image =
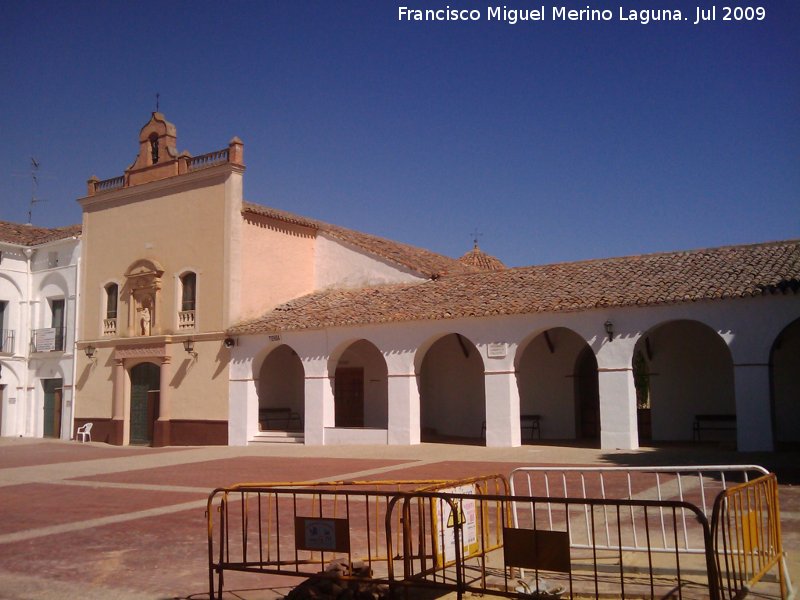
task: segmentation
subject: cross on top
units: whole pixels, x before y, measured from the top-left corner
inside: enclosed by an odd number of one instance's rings
[[[472,239],[473,237],[474,247],[477,248],[478,246],[478,238],[482,236],[484,234],[480,233],[476,227],[475,230],[471,233]]]

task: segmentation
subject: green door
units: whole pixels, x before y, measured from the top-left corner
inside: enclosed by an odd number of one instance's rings
[[[44,393],[44,419],[43,436],[49,438],[59,438],[61,430],[61,408],[62,386],[63,384],[61,379],[44,379],[42,382]]]
[[[132,368],[130,372],[131,380],[130,423],[130,444],[148,444],[152,442],[154,422],[158,413],[156,404],[160,382],[160,367],[151,363],[142,363]]]

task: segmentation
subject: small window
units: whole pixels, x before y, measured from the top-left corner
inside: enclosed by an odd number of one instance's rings
[[[190,272],[181,276],[182,292],[182,296],[181,311],[194,311],[196,308],[196,277],[195,273]]]
[[[116,319],[117,315],[118,295],[118,285],[114,283],[106,285],[106,319]]]
[[[48,267],[50,268],[54,268],[58,266],[59,259],[58,254],[58,252],[49,252],[48,255]]]

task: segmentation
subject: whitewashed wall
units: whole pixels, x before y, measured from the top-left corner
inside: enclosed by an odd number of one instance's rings
[[[636,344],[642,335],[667,322],[687,320],[703,323],[712,329],[729,348],[733,367],[735,406],[739,421],[749,425],[739,429],[738,444],[739,450],[764,450],[772,447],[768,358],[777,334],[800,316],[800,298],[793,296],[773,296],[760,298],[695,302],[677,305],[515,316],[404,323],[281,333],[278,340],[270,340],[268,335],[243,336],[234,353],[231,390],[231,431],[246,431],[248,426],[235,422],[248,414],[243,405],[255,398],[241,394],[254,382],[254,361],[261,360],[271,345],[286,343],[298,353],[305,367],[306,443],[325,444],[324,430],[333,423],[333,394],[329,364],[330,356],[361,338],[373,343],[385,356],[388,370],[389,423],[388,444],[413,444],[419,442],[420,420],[420,375],[426,351],[441,337],[457,331],[478,348],[486,371],[487,445],[508,446],[519,445],[519,390],[516,381],[522,355],[516,353],[542,332],[557,327],[568,328],[588,344],[597,357],[600,398],[602,448],[637,448],[636,402],[631,363]],[[607,319],[614,324],[614,340],[609,342],[603,328]],[[231,436],[231,443],[247,443],[247,436]],[[685,435],[685,423],[679,426]],[[497,347],[504,349],[498,357]]]
[[[69,439],[72,435],[74,390],[74,346],[78,309],[77,281],[80,262],[80,241],[75,237],[28,248],[2,245],[3,258],[0,264],[0,299],[9,301],[6,328],[13,328],[15,332],[14,353],[1,355],[3,366],[0,382],[6,386],[2,400],[2,421],[0,425],[0,435],[9,436],[42,437],[43,433],[44,395],[42,379],[62,379],[61,430],[58,437]],[[49,352],[32,352],[30,346],[32,330],[50,326],[50,310],[48,300],[57,298],[65,300],[65,351]]]
[[[321,233],[316,237],[314,271],[315,289],[319,290],[334,286],[346,288],[360,287],[387,283],[420,281],[424,279],[419,274],[382,260]]]

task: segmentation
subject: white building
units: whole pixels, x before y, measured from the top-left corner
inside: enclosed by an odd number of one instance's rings
[[[727,440],[742,450],[766,450],[800,440],[800,240],[480,272],[435,275],[427,280],[318,291],[282,305],[227,332],[233,337],[228,443],[241,446],[260,439],[261,429],[279,429],[264,422],[263,415],[287,409],[299,416],[306,444],[378,443],[401,444],[484,437],[487,446],[518,446],[535,420],[542,439],[573,440],[606,448],[637,449],[642,438],[656,441]]]
[[[51,229],[0,221],[0,435],[70,439],[73,435],[73,410],[74,358],[77,305],[78,274],[80,259],[80,226]]]

